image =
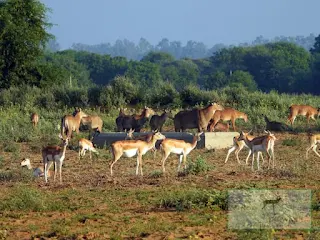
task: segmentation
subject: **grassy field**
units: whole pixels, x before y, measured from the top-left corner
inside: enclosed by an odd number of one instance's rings
[[[51,142],[57,142],[57,130],[54,122],[50,122],[51,132],[45,131],[50,123],[45,121],[50,116],[48,112],[40,125],[38,130],[29,129],[28,141],[3,141],[0,158],[0,183],[1,187],[0,202],[0,239],[201,239],[320,239],[320,206],[319,175],[320,159],[311,153],[309,159],[305,161],[305,150],[308,145],[306,133],[289,133],[275,134],[278,139],[275,146],[276,168],[268,171],[266,161],[261,171],[252,172],[251,167],[243,164],[248,151],[244,149],[240,154],[242,165],[238,165],[233,153],[226,165],[224,161],[227,150],[212,150],[196,149],[187,158],[193,163],[185,174],[177,174],[178,156],[170,155],[166,165],[166,175],[161,174],[160,153],[153,160],[153,153],[148,153],[143,159],[144,177],[135,177],[135,159],[122,158],[114,167],[114,177],[110,176],[109,165],[111,161],[111,156],[108,150],[100,149],[100,154],[91,161],[87,155],[79,161],[76,149],[78,135],[73,139],[67,151],[62,172],[63,184],[53,183],[45,184],[43,178],[33,179],[30,170],[23,169],[18,165],[23,157],[29,157],[35,168],[41,161],[41,146]],[[251,230],[234,230],[228,228],[227,191],[233,189],[311,189],[313,194],[312,199],[312,228],[304,230],[265,229]],[[108,114],[103,118],[108,124]]]
[[[85,159],[78,160],[77,141],[80,137],[87,137],[87,132],[73,138],[68,148],[62,171],[63,184],[53,183],[45,184],[43,178],[36,179],[31,176],[31,171],[18,166],[24,157],[30,158],[34,168],[41,163],[41,148],[49,144],[58,144],[59,123],[62,116],[73,112],[73,108],[63,107],[50,110],[36,107],[27,101],[23,104],[0,108],[0,239],[187,239],[319,239],[320,219],[319,163],[320,159],[312,152],[309,159],[305,161],[305,150],[308,145],[305,122],[303,116],[297,119],[294,133],[276,133],[277,140],[275,147],[276,169],[267,171],[266,162],[260,172],[252,172],[251,167],[243,164],[248,151],[244,149],[240,154],[242,165],[238,165],[233,152],[228,162],[223,163],[228,149],[212,151],[197,148],[188,157],[191,167],[184,174],[177,174],[178,156],[170,155],[166,163],[167,174],[163,175],[161,171],[161,155],[157,152],[157,158],[153,160],[153,153],[149,153],[143,157],[144,177],[135,177],[135,159],[121,159],[114,165],[114,177],[110,177],[111,153],[105,149],[99,149],[99,156],[94,156],[92,162],[86,154]],[[234,189],[311,189],[313,194],[312,199],[312,228],[304,230],[263,229],[253,230],[235,230],[228,228],[228,214],[227,199],[228,191]],[[249,114],[249,122],[237,121],[237,126],[241,129],[250,129],[261,130],[264,126],[262,114],[267,114],[271,120],[286,121],[288,106],[292,103],[312,103],[315,107],[319,100],[315,97],[309,101],[309,96],[296,96],[254,93],[248,98],[241,94],[237,95],[238,99],[228,103],[222,92],[220,102],[225,106],[232,106]],[[114,131],[118,109],[112,109],[105,112],[87,108],[84,111],[89,114],[99,114],[104,122],[104,131]],[[31,111],[37,111],[41,117],[37,130],[32,128],[29,117]],[[165,127],[165,131],[173,131],[173,123],[170,118]],[[312,123],[312,130],[319,131],[319,123]]]

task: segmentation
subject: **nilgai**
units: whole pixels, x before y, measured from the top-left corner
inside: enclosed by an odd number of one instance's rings
[[[273,131],[278,131],[282,132],[285,131],[289,131],[292,129],[289,126],[284,123],[279,122],[275,121],[270,121],[267,116],[263,115],[266,123],[266,130]]]
[[[154,131],[158,130],[158,131],[162,132],[162,128],[167,119],[172,116],[172,113],[166,110],[160,116],[158,115],[153,115],[150,120],[150,124],[149,122],[152,131]]]
[[[198,109],[186,110],[178,112],[174,117],[174,122],[175,132],[179,132],[181,131],[183,132],[188,129],[192,129],[197,128],[199,132],[206,131],[209,122],[212,118],[214,114],[217,110],[222,110],[223,108],[222,106],[216,103],[211,103],[206,107],[202,109]]]
[[[314,117],[315,116],[319,117],[320,113],[319,108],[315,108],[311,106],[307,105],[292,105],[289,107],[290,113],[288,117],[288,120],[291,124],[292,127],[295,120],[298,115],[306,116],[308,125],[309,125],[309,122],[310,118],[316,121]]]
[[[122,116],[118,116],[116,119],[117,128],[118,132],[129,131],[130,129],[134,129],[136,133],[137,132],[140,132],[146,122],[148,121],[149,117],[153,115],[155,113],[154,112],[151,108],[145,107],[140,115],[132,114],[134,115],[128,116],[129,115]]]
[[[39,115],[36,113],[32,113],[31,116],[31,120],[33,127],[37,127],[39,120]]]
[[[244,119],[245,122],[249,121],[248,120],[247,114],[244,113],[239,111],[232,108],[227,108],[223,110],[219,110],[215,111],[214,116],[213,114],[212,122],[210,125],[210,131],[214,131],[213,130],[215,126],[220,120],[225,121],[231,121],[232,125],[234,131],[236,131],[236,127],[235,123],[236,119]]]
[[[76,112],[77,113],[73,116],[74,115],[65,115],[61,120],[61,136],[67,135],[70,139],[71,138],[73,130],[74,132],[75,130],[78,135],[81,121],[82,118],[87,116],[81,109],[81,108],[75,110]]]
[[[229,132],[229,127],[230,129],[229,123],[218,122],[213,128],[213,131],[218,132]],[[212,124],[214,123],[212,121],[210,124],[209,122],[208,131],[210,131],[211,125]]]

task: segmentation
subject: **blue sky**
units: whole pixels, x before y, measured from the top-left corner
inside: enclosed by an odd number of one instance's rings
[[[261,35],[267,38],[272,38],[276,36],[294,36],[301,35],[306,36],[313,32],[316,36],[320,33],[319,24],[319,18],[320,0],[315,0],[40,0],[53,11],[49,15],[49,21],[56,25],[49,31],[56,36],[58,42],[63,49],[71,47],[72,43],[96,44],[109,42],[113,43],[118,39],[126,38],[137,43],[141,37],[145,38],[152,44],[156,44],[163,38],[167,38],[171,41],[175,40],[180,41],[184,44],[189,40],[200,41],[210,47],[217,43],[234,44],[253,41],[257,36]]]

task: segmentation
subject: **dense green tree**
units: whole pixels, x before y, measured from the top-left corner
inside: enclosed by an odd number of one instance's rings
[[[0,71],[1,73],[0,88],[7,88],[13,85],[18,85],[24,83],[39,85],[40,76],[35,65],[37,58],[43,54],[46,44],[52,35],[47,33],[47,29],[52,25],[47,22],[46,13],[47,9],[44,4],[37,0],[4,0],[0,2]]]
[[[181,60],[175,61],[171,63],[164,64],[161,69],[161,73],[163,80],[167,81],[173,84],[176,88],[179,91],[189,84],[196,84],[199,77],[199,70],[197,65],[190,59],[185,59]]]
[[[313,53],[311,54],[320,53],[320,34],[315,38],[315,42],[313,46],[310,50],[310,52]]]
[[[144,88],[147,86],[151,87],[156,85],[162,81],[161,75],[160,73],[160,69],[159,65],[149,62],[141,62],[131,61],[125,74],[128,77],[132,80],[134,84],[140,85]]]
[[[249,91],[256,91],[257,89],[257,85],[252,75],[248,72],[247,72],[239,70],[233,72],[231,76],[229,77],[229,81],[228,86],[233,87],[241,86],[241,85],[247,89]]]
[[[141,59],[141,61],[146,62],[150,62],[162,65],[163,64],[173,62],[175,59],[171,54],[163,52],[149,52],[148,54]]]

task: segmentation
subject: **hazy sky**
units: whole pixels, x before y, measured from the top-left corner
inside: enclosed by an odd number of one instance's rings
[[[96,44],[109,42],[113,43],[118,39],[126,38],[137,43],[142,36],[152,44],[156,44],[163,38],[167,38],[171,41],[175,40],[180,41],[184,44],[189,40],[200,41],[210,47],[217,43],[234,44],[253,41],[259,35],[269,38],[282,35],[286,36],[309,35],[310,33],[319,34],[319,18],[320,0],[41,0],[46,6],[53,9],[49,16],[50,23],[58,24],[49,31],[56,36],[58,42],[62,48],[69,48],[73,43]]]

